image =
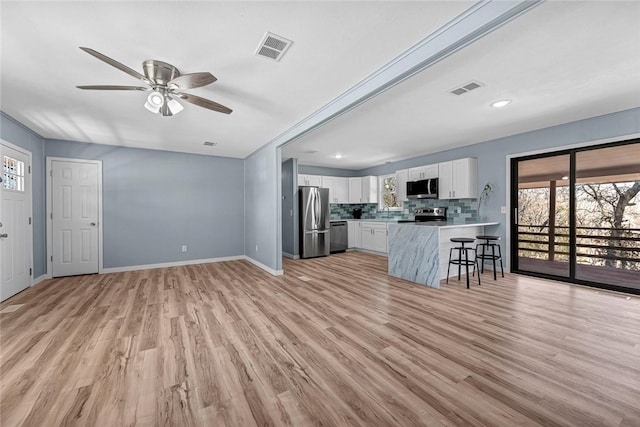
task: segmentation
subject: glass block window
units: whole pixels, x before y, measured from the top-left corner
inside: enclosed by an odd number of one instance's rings
[[[396,175],[392,173],[392,175],[379,176],[379,209],[382,210],[388,209],[391,210],[398,210],[402,208],[402,204],[398,200],[396,192],[397,184]]]
[[[24,162],[18,160],[7,156],[3,156],[3,183],[4,189],[23,192],[25,191],[25,166]]]

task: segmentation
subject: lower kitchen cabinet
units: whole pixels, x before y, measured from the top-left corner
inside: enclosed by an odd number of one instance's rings
[[[387,253],[387,223],[383,222],[362,222],[361,230],[362,238],[362,243],[361,248],[378,252]]]
[[[348,221],[348,248],[360,248],[362,244],[362,236],[361,221]]]

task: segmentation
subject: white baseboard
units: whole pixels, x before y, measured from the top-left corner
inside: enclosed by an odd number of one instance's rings
[[[216,258],[193,260],[189,260],[155,264],[139,265],[119,267],[103,268],[100,273],[109,273],[122,272],[151,269],[171,267],[200,264],[218,262],[240,260],[248,258],[244,255],[239,255],[237,256],[222,257]]]
[[[275,270],[251,258],[247,256],[244,256],[244,260],[245,259],[256,266],[266,271],[275,276],[278,276],[283,275],[283,270]]]
[[[36,278],[32,279],[32,282],[31,286],[34,286],[38,284],[43,281],[51,278],[48,274],[44,274]]]
[[[282,255],[288,258],[293,259],[298,259],[300,258],[299,255],[294,255],[286,252],[282,252]]]

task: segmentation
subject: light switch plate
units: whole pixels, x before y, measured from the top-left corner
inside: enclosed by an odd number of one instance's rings
[[[506,206],[501,206],[501,212],[502,214],[506,214],[507,210],[506,212]]]

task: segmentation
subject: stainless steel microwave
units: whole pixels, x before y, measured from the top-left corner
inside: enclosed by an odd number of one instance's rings
[[[433,178],[431,179],[427,179],[415,181],[411,181],[407,182],[407,199],[414,199],[438,198],[438,178]]]

